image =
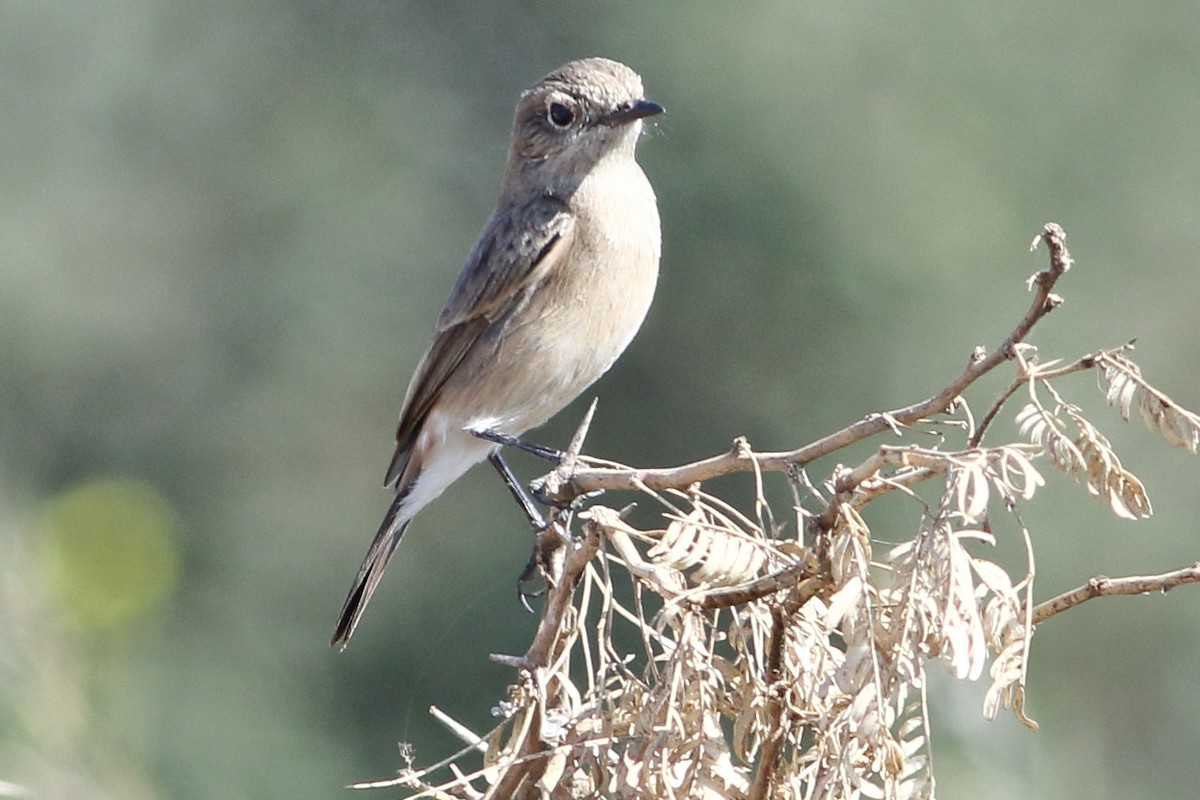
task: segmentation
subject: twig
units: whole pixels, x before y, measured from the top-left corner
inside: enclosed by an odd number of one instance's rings
[[[585,495],[586,491],[568,497],[563,495],[562,487],[570,481],[573,475],[577,471],[583,444],[591,424],[599,399],[594,397],[554,471],[531,482],[531,488],[536,497],[561,506],[566,506],[578,497]]]
[[[815,579],[813,565],[806,563],[798,563],[760,578],[750,583],[731,587],[711,590],[705,593],[698,607],[706,610],[711,610],[745,604],[792,587],[806,580]]]
[[[1132,343],[1127,343],[1121,346],[1088,354],[1067,365],[1046,369],[1040,369],[1017,377],[995,401],[984,417],[975,433],[968,440],[968,445],[974,447],[979,445],[987,428],[994,420],[1003,404],[1022,386],[1031,380],[1046,381],[1079,372],[1094,369],[1105,355],[1125,353],[1132,348]]]
[[[1165,593],[1178,586],[1200,582],[1200,561],[1189,567],[1157,575],[1114,578],[1099,576],[1092,578],[1084,585],[1037,605],[1033,611],[1032,622],[1035,626],[1045,620],[1096,597],[1158,593]]]
[[[560,463],[559,470],[564,476],[568,476],[574,470],[595,413],[599,398],[594,397],[576,430]]]
[[[1029,380],[1029,375],[1023,375],[1016,378],[993,403],[982,419],[978,427],[968,440],[968,445],[974,447],[979,445],[986,431],[998,414],[1001,408],[1014,393]]]
[[[487,753],[487,739],[479,736],[436,706],[430,706],[429,711],[430,715],[443,724],[450,732],[464,743],[475,748],[482,753]]]
[[[424,787],[420,795],[412,795],[409,799],[436,791],[445,790],[457,785],[465,785],[475,778],[482,774],[482,770],[467,776],[463,779],[436,787],[431,787],[422,782],[425,777],[443,768],[451,766],[468,754],[478,749],[478,743],[468,743],[467,746],[436,763],[418,770],[406,769],[400,771],[394,778],[356,782],[346,787],[352,789],[363,789],[386,788],[409,785]],[[480,742],[486,743],[490,737],[503,727],[503,722],[487,734],[480,738]]]

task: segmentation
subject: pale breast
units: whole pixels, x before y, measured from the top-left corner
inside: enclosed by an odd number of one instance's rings
[[[517,434],[546,421],[602,376],[634,338],[649,308],[656,287],[661,238],[656,201],[648,180],[632,158],[599,167],[582,182],[570,203],[577,218],[574,237],[561,262],[532,295],[519,317],[511,320],[495,353],[493,394],[487,410],[471,421]]]

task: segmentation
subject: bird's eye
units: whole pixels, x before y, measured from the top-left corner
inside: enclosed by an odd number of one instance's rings
[[[547,116],[551,123],[557,127],[564,128],[570,125],[573,121],[575,116],[572,110],[562,103],[555,102],[550,104],[548,109]]]

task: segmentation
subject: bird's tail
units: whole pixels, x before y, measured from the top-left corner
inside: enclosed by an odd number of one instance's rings
[[[408,492],[401,491],[397,494],[377,532],[344,604],[331,640],[331,645],[345,648],[383,574],[388,563],[408,525],[409,519],[398,520],[403,502]]]

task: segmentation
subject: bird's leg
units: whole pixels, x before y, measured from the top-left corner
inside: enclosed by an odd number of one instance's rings
[[[514,498],[525,514],[535,532],[544,530],[548,524],[535,504],[525,489],[519,482],[503,458],[498,450],[489,454],[488,459],[498,472]]]
[[[535,541],[529,560],[519,575],[516,584],[518,599],[522,606],[530,613],[535,613],[528,598],[544,595],[544,589],[529,589],[525,588],[533,581],[536,571],[548,564],[552,553],[562,545],[561,534],[554,519],[548,520],[543,517],[533,500],[516,478],[500,453],[497,451],[489,454],[489,460],[498,472],[527,517],[535,535]],[[562,513],[560,509],[554,513]]]
[[[555,553],[560,553],[564,543],[563,532],[557,528],[557,515],[546,521],[534,504],[534,499],[553,510],[552,515],[575,513],[588,500],[601,493],[600,491],[586,493],[565,504],[552,502],[543,492],[546,487],[541,479],[532,488],[532,497],[518,481],[498,450],[488,455],[489,459],[497,470],[529,520],[535,534],[535,544],[529,560],[517,579],[517,592],[520,603],[529,613],[534,613],[528,598],[543,595],[545,590],[525,590],[540,567],[555,571],[550,565]],[[552,448],[529,444],[517,438],[492,429],[472,429],[471,433],[479,438],[502,445],[515,447],[556,464],[556,472],[546,477],[557,477],[559,481],[568,479],[573,471],[597,405],[594,399],[566,451],[559,451]]]
[[[488,429],[470,429],[473,436],[505,446],[510,446],[557,465],[561,463],[566,455],[561,451],[550,447],[529,443],[515,437],[490,428]]]
[[[540,538],[549,529],[549,523],[544,519],[539,510],[497,450],[488,455],[489,460],[498,472],[527,517],[536,537]],[[539,565],[539,548],[536,542],[530,557],[530,559],[518,577],[517,584],[517,592],[520,603],[530,613],[534,613],[528,598],[539,596],[543,591],[527,591],[525,587],[529,584]]]

